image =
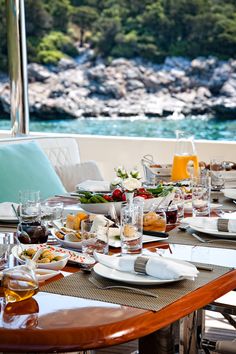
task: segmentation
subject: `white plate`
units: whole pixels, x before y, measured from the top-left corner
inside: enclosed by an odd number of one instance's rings
[[[219,238],[234,239],[236,238],[236,233],[229,232],[217,231],[200,227],[193,225],[189,221],[189,226],[193,229],[199,232],[204,233],[215,236],[216,238],[221,237]]]
[[[143,238],[143,243],[146,243],[160,241],[164,241],[168,239],[167,237],[163,238],[164,237],[160,237],[145,235],[144,233]],[[114,237],[110,237],[109,242],[109,246],[116,248],[117,248],[121,247],[121,241],[118,239]]]
[[[36,275],[39,282],[45,281],[52,278],[53,277],[60,274],[60,271],[58,271],[47,269],[36,269]]]
[[[189,202],[185,202],[184,207],[184,211],[187,213],[191,213],[192,211],[192,203],[190,200]],[[210,209],[213,210],[215,210],[222,207],[222,204],[212,203],[210,205]]]
[[[8,216],[10,217],[4,216],[0,216],[0,222],[12,223],[16,223],[17,224],[19,222],[17,218],[16,217]]]
[[[184,277],[181,277],[177,279],[170,279],[166,280],[164,279],[160,279],[153,277],[145,275],[128,273],[129,272],[122,272],[108,267],[99,263],[98,263],[94,266],[93,271],[94,269],[95,273],[101,276],[109,279],[118,281],[130,284],[145,285],[149,285],[164,284],[179,281],[185,279]],[[174,260],[177,262],[181,264],[192,264],[179,260]]]
[[[236,199],[236,189],[224,189],[223,192],[225,197],[232,199]]]

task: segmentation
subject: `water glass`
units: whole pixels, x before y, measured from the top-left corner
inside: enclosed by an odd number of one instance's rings
[[[3,276],[2,283],[4,295],[7,303],[16,302],[24,300],[30,298],[38,292],[39,286],[37,278],[34,270],[26,265],[22,265],[24,266],[19,266],[3,271]]]
[[[181,220],[184,216],[184,204],[185,200],[184,198],[184,194],[181,188],[176,187],[174,190],[174,197],[172,203],[173,205],[177,206],[177,221],[181,221]]]
[[[6,268],[8,268],[9,264],[10,246],[10,234],[6,233],[4,234],[0,234],[0,270],[2,270]]]
[[[61,221],[62,217],[63,209],[64,205],[62,202],[54,201],[46,201],[41,203],[41,217],[42,221],[44,221],[47,226],[49,224],[47,223],[51,223],[54,221]]]
[[[142,247],[143,225],[143,202],[137,199],[132,201],[134,202],[128,204],[124,203],[121,208],[121,213],[120,217],[121,221],[121,255],[130,254],[142,254]]]
[[[19,199],[20,203],[19,206],[20,218],[21,222],[27,222],[25,223],[39,221],[40,217],[41,217],[40,198],[40,191],[27,190],[25,191],[20,191],[19,194]]]
[[[206,177],[193,178],[192,183],[192,212],[193,216],[209,216],[210,212],[210,202],[211,182],[210,177],[206,176]]]
[[[225,168],[225,163],[220,157],[218,158],[211,159],[210,163],[211,181],[211,190],[214,191],[220,191],[224,186],[225,182],[223,172],[224,174]]]
[[[81,221],[81,233],[82,249],[82,253],[84,253],[88,255],[93,256],[94,251],[98,252],[99,253],[108,254],[108,248],[109,248],[108,244],[109,222],[110,221],[104,221],[100,224],[95,222],[94,221],[89,219],[86,219]]]
[[[162,209],[156,209],[158,210],[145,212],[143,214],[143,230],[145,234],[145,231],[150,231],[165,232],[166,228],[166,214],[164,210]]]

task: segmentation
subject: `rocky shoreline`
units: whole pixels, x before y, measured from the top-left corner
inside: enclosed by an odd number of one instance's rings
[[[162,65],[148,63],[140,59],[129,60],[121,58],[115,59],[108,65],[101,59],[94,60],[94,54],[92,50],[87,50],[76,59],[78,60],[65,59],[61,60],[58,66],[51,68],[34,63],[28,64],[30,115],[43,120],[52,119],[70,119],[92,117],[109,117],[113,118],[138,116],[143,117],[164,117],[172,115],[191,115],[208,114],[220,118],[235,118],[236,110],[236,60],[221,61],[214,57],[204,58],[200,57],[192,60],[180,57],[167,57]],[[7,79],[3,74],[0,78],[0,118],[10,112],[10,99],[9,84]]]

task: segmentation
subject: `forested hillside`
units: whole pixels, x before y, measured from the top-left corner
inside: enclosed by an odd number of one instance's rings
[[[223,58],[236,57],[236,0],[230,0],[25,0],[27,28],[28,58],[29,62],[35,62],[47,64],[55,64],[63,55],[76,56],[78,47],[88,43],[100,55],[108,59],[119,57],[133,58],[139,56],[155,62],[161,62],[166,56],[176,55],[193,57],[213,55]],[[5,0],[0,0],[0,70],[6,70],[7,60],[5,5]]]

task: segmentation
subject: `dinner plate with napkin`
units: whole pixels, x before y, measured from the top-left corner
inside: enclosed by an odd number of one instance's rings
[[[13,223],[17,223],[18,221],[18,220],[13,209],[12,204],[15,208],[16,211],[18,207],[18,204],[9,202],[2,202],[4,203],[0,203],[0,222],[3,223],[1,222]]]
[[[236,213],[227,213],[222,217],[194,217],[186,218],[185,220],[189,225],[191,228],[197,231],[213,235],[216,237],[235,238],[236,238]]]
[[[168,258],[157,254],[145,256],[140,255],[134,256],[127,255],[119,257],[100,254],[95,252],[94,255],[95,259],[98,263],[94,267],[95,273],[106,278],[123,282],[144,285],[161,284],[187,279],[194,280],[198,274],[198,270],[193,264],[180,260]]]

